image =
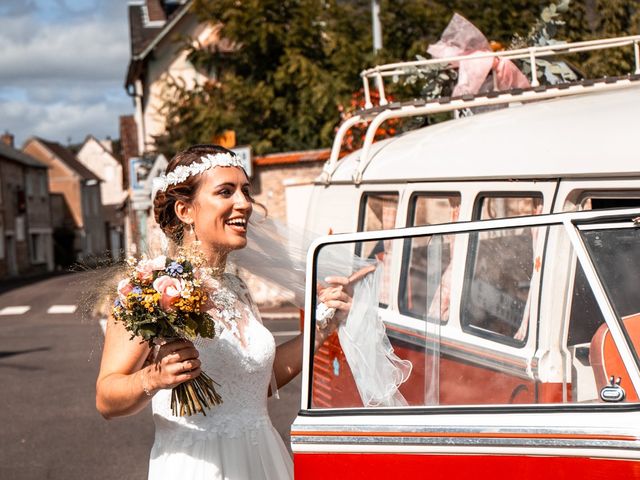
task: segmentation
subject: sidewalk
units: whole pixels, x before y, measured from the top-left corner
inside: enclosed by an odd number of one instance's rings
[[[263,320],[285,320],[300,319],[300,310],[296,307],[292,305],[285,305],[278,307],[262,307],[258,306],[259,311],[261,316]]]
[[[74,272],[66,270],[61,270],[59,271],[55,271],[7,278],[0,279],[0,294],[19,288],[52,278],[57,276],[73,274]]]

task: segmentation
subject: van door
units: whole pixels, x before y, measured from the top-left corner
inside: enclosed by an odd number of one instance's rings
[[[305,327],[305,352],[301,409],[291,433],[296,473],[301,478],[395,478],[410,474],[442,479],[478,477],[500,478],[539,479],[542,471],[549,478],[592,478],[609,474],[631,479],[640,468],[640,422],[638,351],[640,340],[640,297],[635,293],[640,280],[640,210],[611,213],[586,212],[474,222],[332,236],[318,241],[309,257],[306,312],[311,321]],[[350,373],[358,358],[339,359],[345,352],[335,352],[333,359],[314,351],[317,272],[331,267],[320,263],[333,252],[357,251],[359,243],[380,241],[409,243],[422,258],[423,280],[413,286],[421,292],[412,296],[425,304],[410,331],[394,324],[388,309],[383,307],[387,339],[395,354],[411,363],[412,372],[395,390],[405,401],[366,407],[360,394],[362,376]],[[448,248],[452,243],[470,246],[464,252],[462,286],[447,285],[447,255],[458,256]],[[449,313],[469,320],[452,323],[444,316],[443,301],[445,289],[450,288]],[[544,245],[537,262],[532,263],[531,245]]]

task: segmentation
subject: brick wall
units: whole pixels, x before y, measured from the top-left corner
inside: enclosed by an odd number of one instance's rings
[[[252,189],[255,200],[265,206],[268,210],[268,214],[273,218],[286,222],[286,208],[285,187],[287,183],[307,182],[312,181],[321,173],[324,162],[329,157],[329,149],[297,152],[289,152],[258,157],[254,159],[254,174],[252,180]]]

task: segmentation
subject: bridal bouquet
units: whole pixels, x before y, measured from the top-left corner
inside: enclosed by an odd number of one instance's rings
[[[166,339],[182,338],[192,340],[199,336],[206,338],[213,338],[215,334],[213,319],[203,308],[208,296],[201,282],[208,270],[200,256],[193,252],[181,251],[175,259],[162,255],[152,259],[144,255],[139,259],[131,257],[127,260],[127,277],[120,281],[117,288],[118,295],[114,303],[113,314],[116,321],[121,321],[133,337],[140,337],[152,347]],[[197,413],[206,414],[204,410],[223,402],[214,387],[214,381],[202,371],[198,377],[183,383],[172,389],[171,406],[173,414],[182,416]]]

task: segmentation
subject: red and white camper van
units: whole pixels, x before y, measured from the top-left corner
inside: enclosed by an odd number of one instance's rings
[[[612,46],[635,49],[636,71],[627,76],[457,98],[373,106],[354,119],[371,123],[363,148],[340,159],[340,140],[350,125],[340,129],[324,174],[311,186],[306,218],[309,230],[335,233],[315,242],[308,260],[304,365],[301,408],[290,434],[297,478],[489,478],[494,479],[585,478],[640,478],[640,351],[640,75],[637,36],[620,39],[563,46],[565,52]],[[408,405],[399,407],[364,407],[336,334],[314,352],[317,273],[323,258],[318,252],[346,247],[361,257],[376,258],[383,275],[378,311],[396,355],[411,362],[413,372],[399,388]],[[382,122],[391,118],[499,104],[505,108],[443,122],[373,144],[373,133]],[[378,89],[398,65],[365,71],[364,79],[379,78]]]

